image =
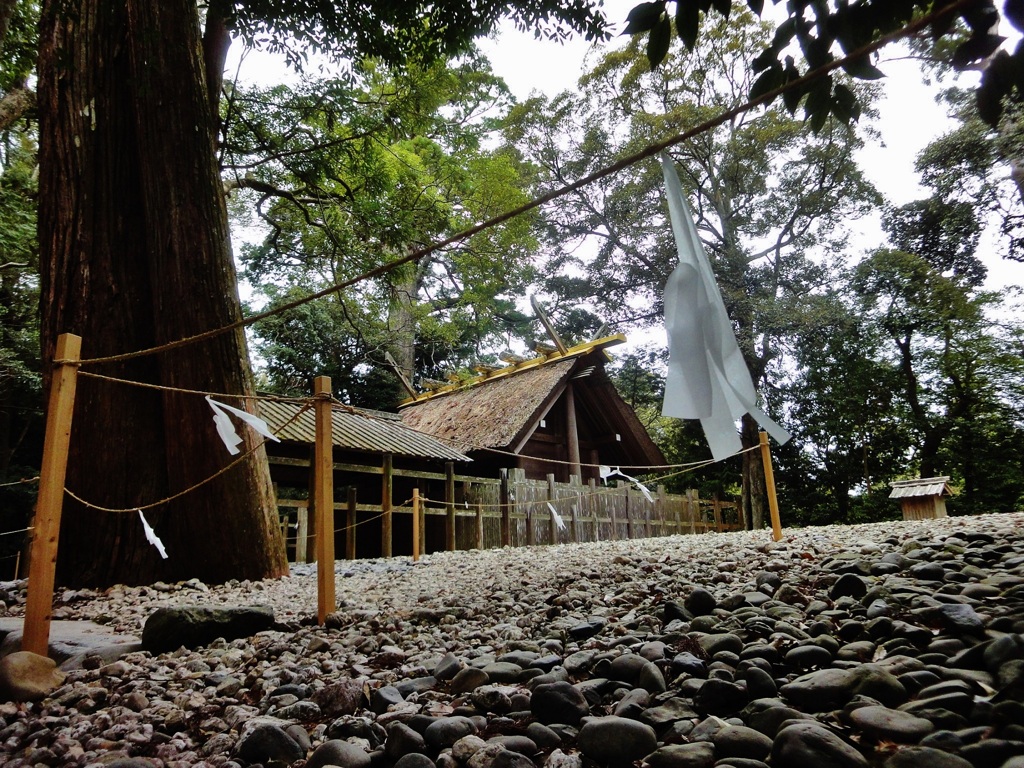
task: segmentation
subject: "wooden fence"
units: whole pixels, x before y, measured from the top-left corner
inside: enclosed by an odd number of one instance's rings
[[[381,549],[373,555],[409,554],[393,548],[394,516],[412,516],[412,505],[391,499],[396,478],[419,489],[422,524],[418,526],[419,552],[428,552],[428,531],[434,531],[435,550],[459,550],[589,542],[743,529],[743,523],[737,503],[699,498],[695,489],[681,495],[667,493],[662,485],[649,491],[650,497],[634,484],[623,480],[606,486],[593,481],[583,485],[574,477],[570,483],[556,482],[552,474],[543,481],[526,479],[523,469],[503,470],[501,479],[455,475],[452,463],[442,473],[395,469],[386,458],[381,467],[344,464],[334,464],[339,486],[345,486],[344,473],[380,474],[382,494],[368,504],[358,497],[355,484],[348,484],[345,501],[334,500],[336,528],[344,543],[338,554],[348,560],[358,557],[356,528],[372,525],[381,535]],[[313,526],[307,499],[278,499],[278,504],[291,558],[300,563],[312,559]],[[271,463],[304,464],[303,460],[271,457]]]

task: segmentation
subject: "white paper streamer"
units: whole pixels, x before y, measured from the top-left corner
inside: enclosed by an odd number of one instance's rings
[[[557,529],[562,530],[566,528],[565,524],[562,518],[558,513],[553,505],[549,502],[546,503],[554,520],[556,525]]]
[[[601,465],[600,470],[601,478],[606,481],[608,477],[615,476],[621,477],[629,482],[633,483],[643,494],[649,503],[654,503],[654,499],[648,488],[645,485],[635,478],[622,472],[620,468],[617,467],[613,469]]]
[[[662,415],[685,419],[699,419],[716,461],[740,451],[742,447],[735,422],[748,412],[780,445],[791,436],[756,406],[756,393],[738,345],[707,256],[685,199],[677,174],[668,155],[663,152],[661,158],[671,222],[680,262],[665,285],[664,299],[670,356]]]
[[[147,541],[156,548],[158,552],[163,559],[167,559],[168,557],[166,550],[162,542],[157,535],[144,516],[142,510],[137,510],[142,524]]]
[[[228,414],[232,414],[269,439],[279,442],[279,438],[272,433],[264,420],[245,411],[213,400],[209,396],[205,396],[207,401],[214,413],[213,417],[218,434],[224,443],[231,455],[236,455],[240,452],[238,447],[242,442],[242,438],[238,435]]]

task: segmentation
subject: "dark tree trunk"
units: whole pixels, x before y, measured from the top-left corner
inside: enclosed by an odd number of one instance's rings
[[[759,530],[765,527],[767,503],[767,494],[763,463],[759,451],[748,451],[743,454],[743,466],[742,501],[752,530]],[[751,416],[743,415],[741,422],[741,442],[744,449],[759,445],[759,427]]]
[[[202,63],[196,6],[192,0],[105,2],[98,0],[45,0],[42,11],[39,66],[40,168],[39,236],[41,255],[42,344],[44,362],[52,359],[58,333],[82,335],[84,358],[122,353],[189,336],[234,322],[240,313],[225,210],[210,139],[213,122]],[[58,562],[58,580],[68,584],[99,585],[199,578],[209,582],[283,575],[286,563],[265,455],[261,448],[251,458],[182,499],[145,513],[170,554],[164,561],[145,540],[138,515],[99,512],[69,500],[65,505]],[[80,377],[66,486],[88,502],[114,508],[133,508],[173,495],[216,473],[232,459],[216,435],[208,406],[200,396],[149,390]],[[174,351],[116,364],[82,366],[84,370],[172,387],[241,394],[252,393],[252,380],[242,331]],[[255,443],[246,429],[243,451]]]

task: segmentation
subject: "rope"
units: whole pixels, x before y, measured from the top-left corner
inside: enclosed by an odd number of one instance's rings
[[[564,496],[556,499],[533,499],[521,501],[517,500],[504,504],[500,503],[494,504],[478,502],[473,502],[471,506],[491,510],[512,509],[521,505],[556,503],[567,500],[574,501],[575,496]],[[718,463],[715,459],[711,459],[689,465],[676,465],[685,467],[677,471],[664,474],[653,478],[648,481],[655,483],[696,471],[700,468]],[[579,490],[574,492],[581,498],[585,497],[590,498],[605,495],[614,495],[621,492],[619,487],[602,487],[592,492],[586,487],[580,486]],[[447,506],[446,501],[421,496],[421,503],[432,502],[440,507]],[[755,450],[759,450],[760,446],[755,446],[742,450],[726,458],[730,458]]]
[[[0,536],[4,536],[28,532],[34,530],[34,527],[30,526],[28,527],[4,532],[0,532]]]
[[[572,462],[550,458],[530,456],[531,460],[552,464],[566,466],[576,466],[590,468],[608,467],[617,469],[640,470],[696,469],[730,459],[752,451],[759,450],[760,446],[755,445],[732,454],[720,460],[709,459],[688,463],[659,465],[649,465],[595,464],[579,462]],[[485,451],[518,458],[522,456],[511,451],[494,448],[478,446],[460,442],[472,450]]]
[[[83,371],[79,371],[78,376],[102,380],[129,386],[162,391],[220,398],[235,398],[244,400],[278,402],[298,404],[305,404],[310,398],[302,398],[273,395],[243,394],[222,393],[167,386],[115,377]]]
[[[794,80],[705,121],[695,127],[654,144],[569,184],[553,190],[526,203],[489,219],[438,242],[413,251],[404,256],[304,297],[242,319],[228,325],[147,349],[77,361],[82,365],[118,362],[169,351],[213,338],[296,308],[338,292],[353,285],[385,274],[408,263],[417,261],[426,256],[544,205],[656,155],[660,152],[711,130],[755,108],[769,103],[786,92],[803,87],[855,61],[863,58],[892,43],[920,32],[937,20],[955,14],[973,4],[977,0],[959,0],[952,4],[921,17],[901,28],[861,47],[847,55],[815,69]],[[65,364],[70,361],[55,360],[54,364]]]
[[[4,487],[8,487],[36,482],[40,479],[39,476],[36,476],[31,478],[25,478],[15,481],[10,482],[0,483],[0,488]]]
[[[104,507],[87,501],[83,499],[66,487],[64,489],[65,493],[87,508],[99,511],[118,514],[139,512],[161,506],[176,500],[206,485],[227,472],[253,455],[256,451],[265,446],[268,441],[263,439],[217,472],[186,489],[164,499],[144,505],[121,509]],[[311,406],[307,403],[281,427],[283,429],[293,422]]]

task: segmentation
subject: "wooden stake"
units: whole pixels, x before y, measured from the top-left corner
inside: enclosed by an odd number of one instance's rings
[[[357,515],[357,489],[353,486],[349,486],[347,496],[346,533],[346,558],[350,560],[356,560],[356,537]]]
[[[476,548],[479,550],[483,550],[484,546],[484,528],[483,505],[479,501],[476,505]]]
[[[414,562],[419,560],[420,554],[420,502],[419,489],[414,486],[412,500],[412,558]]]
[[[297,506],[297,521],[295,553],[295,563],[305,563],[308,561],[307,548],[308,543],[307,541],[309,530],[308,521],[309,515],[307,506]]]
[[[316,480],[314,501],[316,534],[318,589],[318,621],[323,626],[327,615],[336,609],[335,576],[333,468],[333,426],[330,377],[321,376],[314,379],[315,411],[315,476]]]
[[[57,552],[77,377],[81,348],[81,337],[71,334],[60,334],[57,342],[44,437],[44,444],[36,509],[34,517],[30,555],[27,598],[23,631],[22,649],[46,657],[48,653]]]
[[[382,478],[382,492],[381,509],[382,513],[381,544],[381,556],[387,558],[392,557],[393,543],[393,526],[392,511],[393,489],[393,455],[389,453],[383,455]]]
[[[761,452],[764,469],[766,488],[769,504],[774,541],[779,541],[782,537],[780,517],[771,457],[767,433],[762,430],[759,434]]]
[[[455,483],[454,462],[446,462],[445,467],[445,488],[446,522],[445,530],[446,542],[446,550],[450,552],[456,550],[456,520],[455,497]]]

